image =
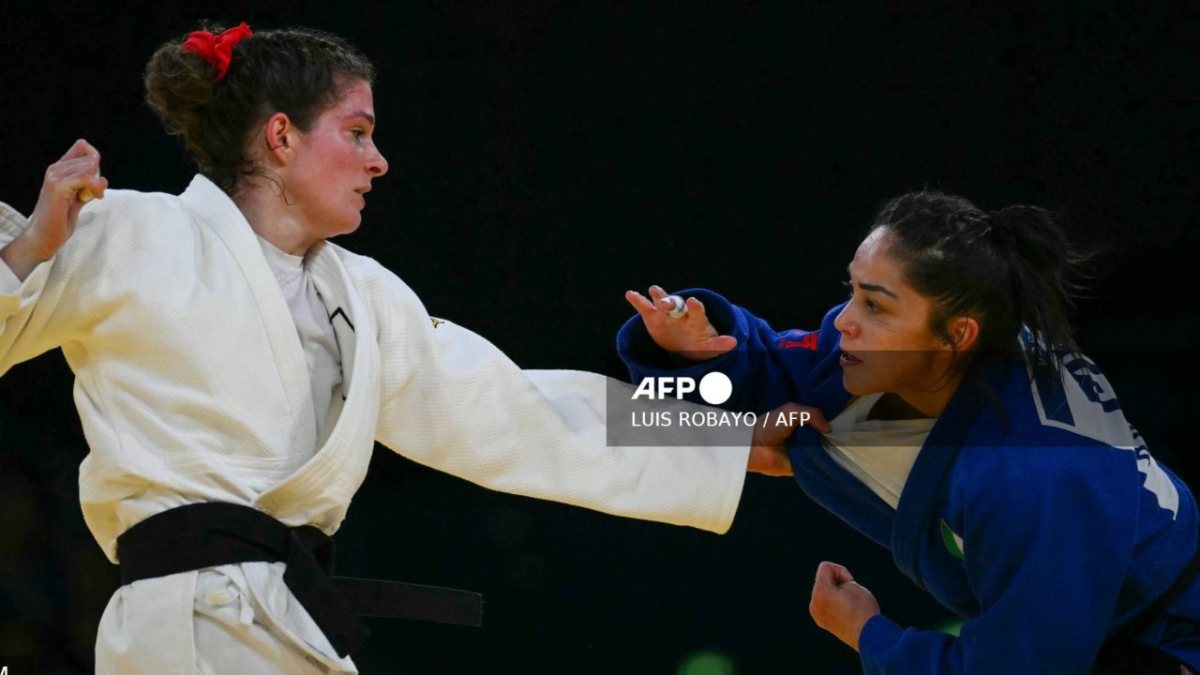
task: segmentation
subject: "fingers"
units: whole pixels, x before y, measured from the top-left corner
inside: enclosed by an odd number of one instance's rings
[[[84,141],[78,141],[63,159],[48,167],[45,175],[44,188],[57,197],[70,197],[82,203],[94,198],[102,197],[108,185],[108,181],[100,174],[100,154]]]
[[[817,408],[808,408],[808,412],[810,413],[809,425],[812,426],[822,433],[827,434],[833,430],[821,410]]]
[[[688,319],[687,309],[681,316],[675,316],[670,313],[676,309],[675,303],[665,291],[659,286],[655,285],[650,287],[649,291],[650,299],[633,290],[626,291],[625,298],[649,326],[652,320],[659,320],[668,319],[673,322],[682,322]],[[685,304],[685,308],[690,309],[692,306],[690,298]]]
[[[96,155],[87,155],[60,160],[47,168],[47,176],[52,176],[60,180],[64,178],[94,174],[98,173],[100,157]]]
[[[647,314],[655,310],[654,304],[649,300],[636,291],[628,290],[625,294],[625,298],[637,312],[645,318]]]
[[[660,286],[653,285],[648,288],[649,299],[633,291],[628,291],[625,298],[630,299],[631,294],[638,299],[638,303],[634,305],[641,314],[642,308],[658,310],[673,319],[702,325],[708,323],[703,302],[693,296],[683,299],[684,304],[681,312],[677,314],[671,314],[677,309],[675,297],[669,294]]]
[[[69,159],[88,156],[94,156],[98,161],[100,156],[97,149],[89,143],[83,139],[78,139],[59,160],[60,162]]]
[[[85,202],[103,197],[109,183],[100,173],[100,153],[82,138],[75,142],[59,161],[52,164],[46,169],[41,191],[30,218],[31,225],[22,236],[36,254],[28,259],[45,260],[52,256],[73,234],[79,212]]]
[[[860,636],[866,623],[874,616],[880,613],[880,606],[870,591],[855,582],[849,571],[843,566],[830,562],[822,562],[818,567],[809,605],[809,611],[815,623],[821,628],[829,632],[853,649],[858,649]]]
[[[65,173],[64,178],[69,178],[78,175],[84,175],[85,184],[75,189],[75,200],[80,205],[97,198],[102,198],[104,190],[107,186],[107,182],[100,174],[100,154],[96,148],[83,139],[78,139],[68,150],[57,163]]]
[[[806,406],[793,402],[788,402],[781,406],[771,413],[777,419],[789,422],[789,427],[793,427],[797,424],[812,427],[825,434],[830,433],[831,428],[820,409],[812,406]]]
[[[633,290],[626,291],[625,298],[640,314],[660,310],[667,312],[675,308],[674,301],[666,299],[671,296],[661,287],[657,285],[651,285],[648,290],[649,298]],[[701,301],[693,297],[689,297],[685,301],[686,313],[681,318],[685,319],[695,314],[702,320],[705,320],[704,307]]]
[[[828,433],[831,429],[818,408],[803,406],[793,402],[789,402],[765,414],[762,424],[756,424],[752,439],[753,445],[771,448],[784,446],[795,430],[797,426],[811,426],[824,433]]]
[[[676,307],[675,303],[661,286],[653,285],[648,288],[649,298],[631,289],[625,293],[625,298],[641,317],[650,336],[659,347],[693,361],[707,360],[736,348],[739,342],[734,337],[720,335],[715,327],[707,319],[702,302],[695,298],[689,298],[684,301],[685,312],[680,315],[672,312]]]
[[[102,199],[107,188],[108,184],[107,179],[101,176],[95,176],[88,185],[83,186],[77,191],[75,196],[77,201],[80,205],[85,204],[94,199]]]
[[[830,586],[837,587],[855,580],[847,568],[839,564],[827,561],[823,561],[818,566],[814,583],[815,586]]]
[[[788,476],[794,475],[789,455],[783,449],[760,446],[752,446],[748,458],[747,471],[773,477]]]
[[[854,578],[848,569],[840,564],[830,563],[832,570],[834,583],[839,586],[854,582]]]
[[[671,319],[681,319],[686,318],[688,310],[686,301],[678,296],[668,295],[656,301],[656,307],[667,314]]]
[[[726,335],[720,335],[706,341],[700,345],[697,351],[706,352],[712,352],[714,355],[727,352],[735,349],[738,343],[737,338]]]
[[[833,430],[824,416],[823,412],[819,408],[811,407],[805,407],[805,412],[809,413],[808,425],[812,426],[822,433],[829,433]]]

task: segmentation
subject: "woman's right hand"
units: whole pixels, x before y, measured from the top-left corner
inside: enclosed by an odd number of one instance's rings
[[[675,306],[661,287],[655,285],[648,288],[650,299],[632,290],[626,292],[625,298],[641,316],[652,339],[663,349],[694,361],[706,360],[736,348],[737,338],[720,334],[706,317],[704,304],[694,296],[686,299],[686,314],[674,318],[667,313]]]
[[[747,471],[772,476],[792,476],[793,471],[786,443],[793,434],[797,426],[809,426],[824,434],[829,434],[831,428],[820,409],[790,402],[762,415],[756,420],[753,431]]]
[[[90,198],[102,198],[109,182],[100,174],[100,154],[92,145],[81,139],[75,142],[62,158],[47,168],[38,201],[31,216],[29,228],[0,252],[4,260],[19,278],[24,279],[39,263],[52,257],[73,234],[80,209]]]

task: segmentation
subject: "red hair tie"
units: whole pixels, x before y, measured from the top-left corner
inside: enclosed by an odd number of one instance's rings
[[[224,31],[218,35],[205,31],[195,31],[189,34],[182,45],[182,49],[195,53],[205,59],[216,71],[216,81],[221,81],[225,76],[229,68],[233,48],[244,39],[250,37],[253,33],[246,23],[243,22],[237,26]]]

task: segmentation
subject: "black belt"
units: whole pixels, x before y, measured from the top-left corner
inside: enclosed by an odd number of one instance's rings
[[[286,563],[284,582],[317,624],[340,656],[346,657],[369,635],[357,616],[401,618],[480,627],[482,619],[482,596],[475,592],[396,582],[330,576],[333,558],[333,540],[314,526],[289,527],[274,518],[251,507],[225,503],[201,503],[174,508],[139,522],[117,538],[122,584],[220,565],[258,561]]]

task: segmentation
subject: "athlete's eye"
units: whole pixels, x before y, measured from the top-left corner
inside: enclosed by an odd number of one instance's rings
[[[883,309],[873,300],[868,297],[863,300],[863,303],[869,313],[877,313]],[[842,283],[849,291],[848,296],[849,300],[853,300],[854,294],[854,286],[852,282],[848,281],[843,281]]]

